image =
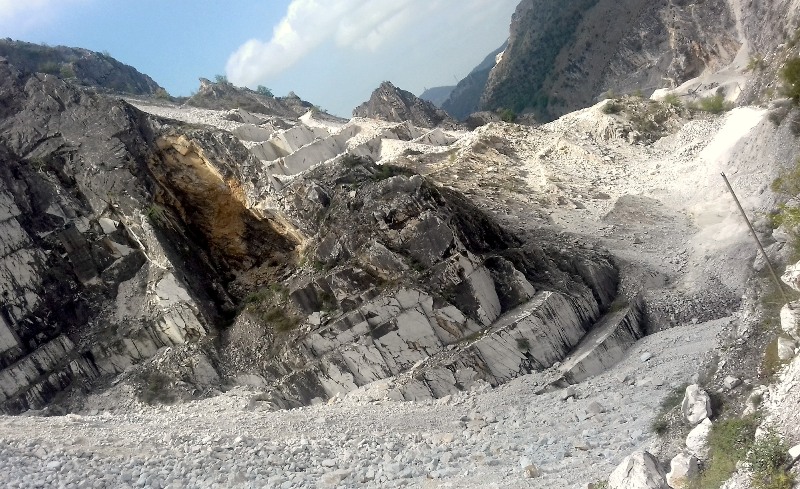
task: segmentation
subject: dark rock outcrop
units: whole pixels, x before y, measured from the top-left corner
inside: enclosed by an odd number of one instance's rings
[[[183,127],[149,117],[122,101],[91,92],[82,91],[50,74],[25,74],[5,62],[0,64],[0,251],[0,412],[15,412],[43,406],[69,385],[119,373],[132,365],[149,359],[162,347],[197,341],[226,324],[237,313],[232,281],[250,272],[268,277],[293,263],[297,241],[272,215],[250,211],[242,171],[257,164],[247,150],[230,135]]]
[[[402,168],[377,166],[368,159],[345,156],[333,164],[318,167],[294,181],[279,193],[288,216],[308,238],[301,262],[306,263],[286,279],[283,295],[265,289],[226,333],[221,362],[229,372],[245,372],[264,380],[268,394],[260,399],[284,407],[298,406],[392,376],[399,377],[388,395],[396,398],[416,399],[442,396],[484,381],[496,385],[527,372],[544,369],[565,358],[606,310],[616,295],[617,271],[606,255],[587,249],[564,248],[558,236],[542,237],[540,242],[525,242],[506,230],[464,198]],[[287,311],[299,310],[310,319],[283,331],[258,322],[278,303]]]
[[[438,108],[430,102],[420,99],[410,92],[398,88],[389,82],[383,82],[372,94],[368,101],[353,110],[353,116],[378,119],[390,122],[403,122],[407,121],[416,126],[426,128],[442,127],[447,128],[456,128],[459,124],[443,110]]]
[[[201,77],[199,91],[184,102],[191,106],[219,110],[241,109],[255,113],[290,118],[296,118],[313,109],[314,105],[301,99],[296,94],[291,93],[285,97],[275,97],[259,93],[247,88],[237,87],[225,81],[215,83]]]
[[[54,47],[7,39],[0,39],[0,56],[5,58],[18,69],[27,73],[47,73],[79,85],[93,87],[112,92],[139,95],[166,95],[166,91],[148,76],[141,73],[131,66],[123,64],[107,54],[95,52],[86,49],[61,46]]]

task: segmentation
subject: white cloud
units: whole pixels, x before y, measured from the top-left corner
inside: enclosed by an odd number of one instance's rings
[[[84,2],[87,0],[0,0],[0,26],[4,31],[23,32],[35,27],[53,21],[57,16],[58,11],[75,3]]]
[[[455,5],[451,2],[440,0],[338,0],[334,2],[319,0],[293,0],[289,6],[286,14],[273,30],[271,40],[265,41],[251,38],[229,57],[226,68],[227,77],[235,84],[251,86],[265,81],[285,71],[324,43],[333,42],[337,48],[366,52],[376,52],[389,42],[405,32],[416,23],[433,14],[444,16],[442,29],[451,27],[448,19],[455,20],[467,13],[474,13],[482,8],[492,9],[492,0],[466,0]]]

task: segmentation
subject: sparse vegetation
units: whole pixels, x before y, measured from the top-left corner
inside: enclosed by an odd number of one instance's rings
[[[257,93],[264,96],[269,97],[274,97],[273,93],[268,87],[261,85],[259,85],[256,90]]]
[[[405,168],[398,166],[387,164],[382,164],[377,166],[377,170],[373,174],[373,180],[378,181],[384,180],[391,177],[399,175],[410,175],[413,173],[411,171]]]
[[[217,74],[214,78],[216,83],[218,84],[225,85],[231,85],[226,76],[224,75]]]
[[[795,57],[788,60],[780,71],[779,74],[783,83],[782,90],[785,96],[789,97],[794,103],[796,106],[800,101],[800,58]]]
[[[61,65],[59,72],[61,77],[65,79],[71,79],[76,77],[75,73],[73,69],[70,65],[63,65],[62,67]]]
[[[680,405],[684,397],[686,388],[688,384],[684,384],[671,390],[661,402],[659,407],[659,411],[657,415],[651,423],[651,430],[658,435],[662,436],[666,434],[669,428],[668,416],[676,407]]]
[[[670,106],[677,107],[682,107],[683,105],[682,101],[680,100],[679,96],[673,93],[670,93],[663,97],[662,102]]]
[[[171,98],[169,93],[163,88],[159,87],[154,94],[156,98],[164,100],[168,100]]]
[[[59,75],[61,67],[59,63],[51,61],[41,63],[38,69],[39,72],[44,73],[55,75]]]
[[[146,216],[150,221],[154,225],[158,226],[162,226],[166,224],[166,212],[165,208],[155,202],[147,208],[146,212]]]
[[[688,105],[689,109],[697,110],[714,114],[719,114],[731,110],[734,105],[730,102],[726,101],[723,94],[719,93],[715,95],[702,98],[699,100]]]
[[[756,53],[750,57],[746,70],[754,72],[755,71],[761,71],[766,68],[766,63],[764,57],[758,53]]]
[[[614,114],[618,114],[622,111],[624,107],[622,103],[617,99],[609,99],[610,101],[605,104],[602,108],[602,112],[609,115]]]
[[[709,459],[704,469],[699,476],[690,481],[688,485],[689,489],[718,489],[735,472],[737,462],[743,459],[753,445],[756,429],[758,425],[758,418],[754,414],[741,418],[732,418],[715,422],[708,437]]]
[[[768,429],[765,434],[755,441],[745,459],[753,473],[752,480],[752,486],[756,489],[792,489],[795,479],[793,475],[783,470],[788,461],[788,444],[772,429]]]
[[[787,243],[795,253],[789,258],[794,259],[800,258],[800,207],[786,203],[782,203],[778,205],[777,211],[769,215],[770,221],[773,228],[782,227],[790,236],[790,241]],[[771,190],[785,200],[795,199],[800,193],[800,157],[793,167],[781,173],[771,184]]]
[[[512,123],[516,121],[517,117],[516,113],[511,109],[506,108],[500,111],[500,117],[503,122]]]
[[[300,323],[300,318],[292,312],[289,306],[289,290],[284,286],[280,284],[273,284],[268,287],[262,288],[248,295],[244,298],[245,309],[261,321],[271,326],[276,332],[283,333],[294,330]]]

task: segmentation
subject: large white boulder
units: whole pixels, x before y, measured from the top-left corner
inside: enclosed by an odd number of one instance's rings
[[[784,332],[796,340],[800,342],[800,329],[797,327],[800,326],[800,301],[796,302],[791,302],[783,306],[780,313],[781,326]]]
[[[699,473],[698,459],[690,453],[683,453],[676,455],[670,463],[670,470],[666,476],[666,480],[669,486],[673,489],[682,489],[686,487],[690,479]]]
[[[609,489],[668,489],[667,483],[664,475],[659,466],[657,459],[649,452],[635,452],[624,459],[611,474],[608,481]]]
[[[690,431],[687,436],[686,443],[687,451],[698,459],[701,460],[706,460],[709,454],[708,437],[713,423],[707,418],[705,420]]]
[[[800,292],[800,262],[796,263],[796,264],[788,266],[783,274],[780,279],[793,289]]]
[[[781,361],[788,361],[794,357],[794,352],[797,347],[797,343],[794,341],[783,337],[779,337],[777,341],[777,350],[778,356]]]
[[[685,395],[681,407],[682,414],[687,422],[694,427],[712,414],[710,397],[706,391],[696,384],[692,384],[686,388]]]

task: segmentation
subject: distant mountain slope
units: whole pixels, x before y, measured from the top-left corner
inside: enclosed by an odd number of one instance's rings
[[[458,119],[463,120],[472,113],[479,110],[479,103],[491,71],[496,64],[497,56],[506,49],[508,43],[504,43],[503,45],[491,53],[476,67],[472,70],[468,76],[461,80],[453,90],[447,100],[441,104],[443,109]]]
[[[427,128],[431,128],[439,126],[454,127],[459,124],[445,111],[438,108],[430,102],[417,97],[412,93],[398,88],[386,80],[372,94],[368,101],[353,110],[353,116],[378,119],[391,122],[401,122],[408,121],[417,126]]]
[[[456,86],[441,86],[427,89],[421,94],[419,96],[420,99],[428,101],[441,108],[442,104],[446,101]]]
[[[191,106],[218,110],[233,109],[239,108],[247,111],[282,117],[295,118],[304,114],[315,106],[311,103],[303,100],[292,92],[287,97],[275,97],[254,91],[247,88],[237,87],[227,82],[215,83],[201,77],[199,91],[187,100],[186,104]]]
[[[646,94],[656,88],[679,84],[708,70],[715,70],[730,63],[741,46],[736,30],[736,19],[727,0],[684,1],[656,0],[576,0],[569,2],[552,2],[548,0],[522,0],[512,18],[508,47],[500,62],[491,70],[478,107],[485,110],[508,108],[517,112],[530,111],[541,121],[548,121],[566,113],[591,104],[602,93],[610,89],[622,93],[640,90]],[[456,110],[449,101],[443,106],[455,115],[463,117],[464,110]]]
[[[165,92],[154,80],[130,66],[122,63],[107,54],[99,53],[85,49],[60,46],[54,47],[7,39],[0,39],[0,56],[5,58],[18,69],[28,73],[39,72],[52,74],[76,84],[95,87],[115,92],[142,95],[154,95]]]

